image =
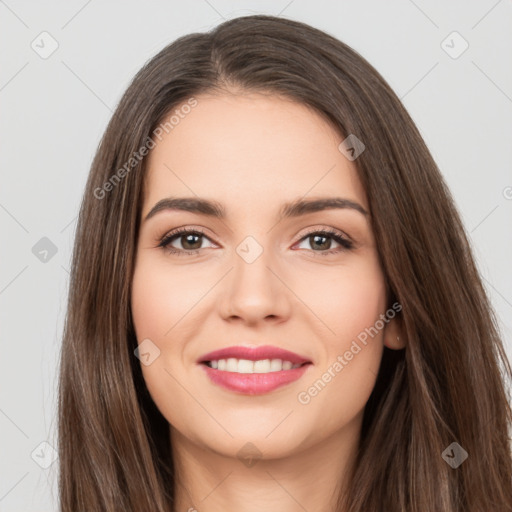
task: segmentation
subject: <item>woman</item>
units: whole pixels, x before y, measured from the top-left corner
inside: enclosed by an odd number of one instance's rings
[[[124,95],[106,131],[91,168],[78,223],[61,362],[59,411],[61,511],[297,510],[355,512],[512,510],[511,410],[505,385],[512,373],[458,213],[443,180],[416,127],[394,93],[372,66],[345,44],[306,24],[269,16],[250,16],[227,21],[209,33],[186,35],[164,49],[141,69]]]

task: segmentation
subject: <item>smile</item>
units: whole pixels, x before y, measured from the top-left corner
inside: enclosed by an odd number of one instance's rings
[[[276,346],[269,345],[259,346],[250,346],[241,345],[222,348],[204,355],[197,359],[200,368],[205,372],[211,383],[227,390],[248,395],[264,394],[291,383],[301,378],[304,374],[313,364],[308,358]]]
[[[279,359],[268,359],[254,360],[231,358],[223,359],[208,361],[206,363],[210,368],[219,370],[220,371],[240,373],[245,374],[279,372],[277,371],[289,370],[297,368],[303,365],[299,363],[294,364],[290,361]]]

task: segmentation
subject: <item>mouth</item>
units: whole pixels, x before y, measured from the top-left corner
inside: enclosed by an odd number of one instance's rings
[[[266,393],[295,381],[302,377],[309,367],[313,365],[312,361],[295,353],[271,346],[251,347],[239,346],[225,348],[202,356],[198,361],[213,384],[235,392],[252,395]]]

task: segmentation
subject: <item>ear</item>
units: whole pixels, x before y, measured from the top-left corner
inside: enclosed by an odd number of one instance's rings
[[[383,332],[384,344],[387,348],[394,350],[399,350],[405,348],[406,344],[405,336],[403,335],[398,322],[396,318],[392,318],[386,325]]]

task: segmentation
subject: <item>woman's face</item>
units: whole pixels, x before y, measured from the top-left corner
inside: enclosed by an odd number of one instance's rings
[[[385,342],[394,324],[381,321],[387,310],[384,279],[370,223],[367,200],[353,163],[337,148],[343,140],[324,119],[303,105],[271,95],[241,93],[196,96],[197,105],[174,120],[172,131],[164,132],[150,153],[132,291],[132,310],[137,339],[141,347],[143,376],[153,400],[176,433],[199,446],[234,458],[248,441],[266,458],[282,457],[318,444],[332,436],[354,436],[359,431],[363,410],[374,386]],[[225,213],[221,219],[205,208],[189,211],[163,206],[154,212],[155,205],[167,198],[216,202]],[[280,216],[286,204],[337,198],[341,207],[292,209],[293,214]],[[308,363],[288,370],[290,364],[263,360],[294,359],[272,351],[252,354],[250,349],[262,346],[290,351]],[[229,347],[244,347],[250,351],[205,358],[208,353]],[[163,238],[179,228],[193,231],[169,238],[167,247],[158,246]],[[213,360],[211,369],[203,360]]]

